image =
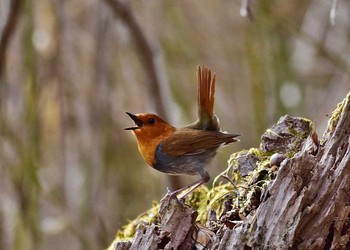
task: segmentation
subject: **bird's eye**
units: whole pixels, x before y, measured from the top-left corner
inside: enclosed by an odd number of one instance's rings
[[[154,124],[155,123],[155,119],[153,118],[149,118],[148,121],[149,124]]]

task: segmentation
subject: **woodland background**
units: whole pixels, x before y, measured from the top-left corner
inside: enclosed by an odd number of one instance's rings
[[[149,168],[138,153],[135,139],[129,131],[124,131],[132,122],[125,112],[157,112],[178,127],[196,120],[196,65],[208,65],[217,75],[217,85],[215,110],[220,118],[223,129],[241,135],[241,142],[224,149],[213,163],[210,173],[214,176],[226,168],[226,162],[231,152],[258,146],[261,134],[284,114],[306,117],[316,122],[316,129],[321,135],[326,127],[327,117],[350,89],[350,1],[305,0],[285,1],[250,1],[253,18],[241,17],[240,12],[241,2],[224,0],[179,1],[53,0],[28,1],[14,0],[1,0],[0,5],[0,233],[0,249],[99,249],[107,247],[112,240],[118,228],[151,206],[152,200],[158,200],[164,195],[169,184],[165,175]],[[329,16],[333,3],[337,3],[334,26]],[[186,183],[193,179],[181,178]]]

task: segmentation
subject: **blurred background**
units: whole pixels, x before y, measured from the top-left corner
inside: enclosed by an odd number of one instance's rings
[[[38,1],[0,0],[0,249],[101,249],[107,247],[114,237],[118,228],[151,206],[153,200],[159,200],[171,184],[165,175],[147,166],[138,152],[136,141],[131,132],[122,129],[133,124],[125,112],[156,112],[177,127],[196,120],[196,65],[208,65],[217,75],[217,85],[215,111],[220,118],[223,130],[241,134],[241,142],[224,148],[212,165],[210,171],[212,177],[223,171],[232,152],[259,146],[260,135],[284,114],[309,118],[316,123],[317,132],[322,135],[329,115],[350,90],[350,46],[350,2],[343,0],[248,1],[208,0],[195,1],[129,0],[44,0]],[[241,7],[248,3],[249,17],[240,16]],[[184,186],[195,179],[181,178]]]

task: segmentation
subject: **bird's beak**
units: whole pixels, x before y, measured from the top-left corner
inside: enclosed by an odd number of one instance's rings
[[[136,126],[132,127],[125,128],[124,130],[133,130],[138,129],[144,126],[144,123],[135,115],[131,113],[127,112],[126,112],[135,123]]]

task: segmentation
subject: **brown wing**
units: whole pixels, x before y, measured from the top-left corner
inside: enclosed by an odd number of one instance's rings
[[[223,144],[228,144],[239,140],[236,137],[239,135],[224,133],[216,131],[197,130],[186,128],[182,128],[177,130],[176,130],[172,136],[163,142],[163,151],[170,156],[175,156],[196,154],[203,153],[205,150],[213,148],[218,147]]]

